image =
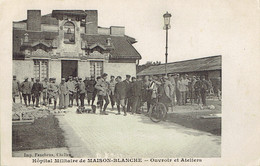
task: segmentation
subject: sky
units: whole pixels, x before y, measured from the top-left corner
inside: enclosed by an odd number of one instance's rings
[[[94,9],[98,10],[98,25],[102,27],[119,26],[125,26],[126,35],[136,38],[137,42],[134,46],[142,57],[140,64],[144,64],[148,61],[158,61],[165,62],[165,54],[166,34],[163,28],[163,14],[167,11],[172,14],[171,23],[171,28],[169,32],[168,62],[171,62],[210,56],[227,54],[230,47],[233,48],[231,44],[235,44],[237,37],[243,37],[250,40],[253,34],[247,32],[249,28],[254,28],[254,22],[257,15],[249,8],[256,4],[250,1],[246,3],[248,7],[245,8],[243,1],[219,0],[197,0],[196,2],[192,0],[147,0],[139,1],[135,0],[129,1],[110,0],[84,1],[77,1],[78,3],[74,1],[57,0],[43,7],[41,3],[23,4],[15,11],[13,21],[17,21],[26,19],[26,9],[41,9],[42,15],[50,13],[55,9],[81,9],[83,10]],[[244,43],[244,48],[249,43]]]

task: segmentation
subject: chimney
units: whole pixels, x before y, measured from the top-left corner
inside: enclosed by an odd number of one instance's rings
[[[125,27],[119,26],[111,26],[110,29],[110,34],[116,36],[124,36],[125,34]]]
[[[41,10],[27,10],[27,30],[32,31],[41,31]]]
[[[98,11],[96,10],[85,10],[85,11],[87,15],[85,21],[86,19],[85,29],[85,33],[88,34],[97,34],[98,32]]]

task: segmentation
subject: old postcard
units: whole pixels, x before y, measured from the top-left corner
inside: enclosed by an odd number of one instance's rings
[[[259,45],[260,33],[260,10],[258,1],[207,1],[203,0],[189,1],[166,0],[122,1],[117,0],[105,1],[72,1],[68,0],[58,1],[24,1],[1,1],[2,44],[3,48],[1,74],[4,79],[1,89],[1,166],[16,165],[166,165],[260,165],[260,127],[259,118],[260,100],[259,75],[260,49]]]

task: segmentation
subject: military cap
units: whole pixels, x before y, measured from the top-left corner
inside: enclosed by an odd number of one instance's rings
[[[13,75],[13,78],[16,78],[16,75]]]
[[[130,75],[126,75],[126,78],[130,78],[131,76]]]
[[[78,78],[78,80],[82,80],[82,78]]]
[[[101,77],[106,77],[107,75],[107,73],[103,73]]]

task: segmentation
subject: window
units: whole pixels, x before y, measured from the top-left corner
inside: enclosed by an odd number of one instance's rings
[[[75,27],[73,23],[71,22],[66,22],[64,25],[63,29],[64,31],[64,43],[69,44],[74,44],[75,42]]]
[[[44,79],[44,78],[48,78],[48,60],[34,60],[34,77],[35,79],[39,78],[42,82]]]
[[[91,63],[90,61],[90,74],[95,76],[95,78],[102,75],[103,73],[103,62],[96,61],[92,61]]]

